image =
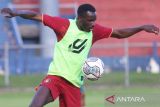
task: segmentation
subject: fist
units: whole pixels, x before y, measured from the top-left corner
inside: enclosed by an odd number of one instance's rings
[[[9,8],[3,8],[1,11],[1,13],[4,17],[11,18],[15,16],[16,16],[15,12]]]
[[[153,33],[157,35],[159,34],[159,28],[157,26],[153,25],[143,25],[142,27],[144,31],[151,33]]]

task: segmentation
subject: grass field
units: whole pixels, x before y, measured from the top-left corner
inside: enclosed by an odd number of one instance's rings
[[[108,74],[103,76],[100,80],[94,82],[90,81],[86,81],[85,86],[86,84],[86,107],[137,107],[159,107],[160,103],[160,76],[158,73],[157,75],[146,73],[138,74],[134,73],[130,74],[130,80],[131,86],[127,88],[124,87],[124,74],[120,73],[111,73],[113,74]],[[5,88],[3,82],[3,77],[0,77],[0,106],[3,107],[27,107],[32,98],[34,94],[34,92],[33,87],[39,83],[43,77],[42,75],[32,75],[30,76],[12,76],[11,79],[11,85],[9,88]],[[120,96],[127,97],[143,97],[145,100],[145,102],[117,102],[114,104],[108,103],[110,102],[105,101],[105,98],[111,96],[111,95],[115,95],[116,97]],[[56,103],[52,103],[44,107],[58,107],[58,101],[54,102]]]

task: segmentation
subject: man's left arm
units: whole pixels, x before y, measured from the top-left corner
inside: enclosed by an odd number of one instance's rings
[[[111,37],[120,39],[123,38],[127,38],[139,32],[144,31],[148,32],[149,33],[153,33],[157,35],[159,34],[159,28],[154,25],[144,25],[140,26],[131,28],[115,29],[114,29],[111,35]]]

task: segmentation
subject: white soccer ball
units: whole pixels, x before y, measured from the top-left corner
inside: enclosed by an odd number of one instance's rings
[[[85,77],[90,80],[98,80],[102,75],[104,71],[104,64],[102,60],[96,57],[91,57],[87,59],[84,63],[82,67],[82,71],[83,71]]]

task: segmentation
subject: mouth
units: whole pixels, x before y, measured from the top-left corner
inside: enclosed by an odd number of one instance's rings
[[[91,32],[93,29],[94,28],[90,28]]]
[[[93,29],[94,26],[92,25],[90,25],[85,27],[88,29]]]
[[[93,28],[88,28],[85,30],[89,32],[93,30]]]
[[[92,31],[94,27],[95,26],[91,26],[90,28],[89,26],[90,31]]]
[[[94,26],[89,26],[91,27],[85,27],[84,31],[89,32],[93,30]]]

